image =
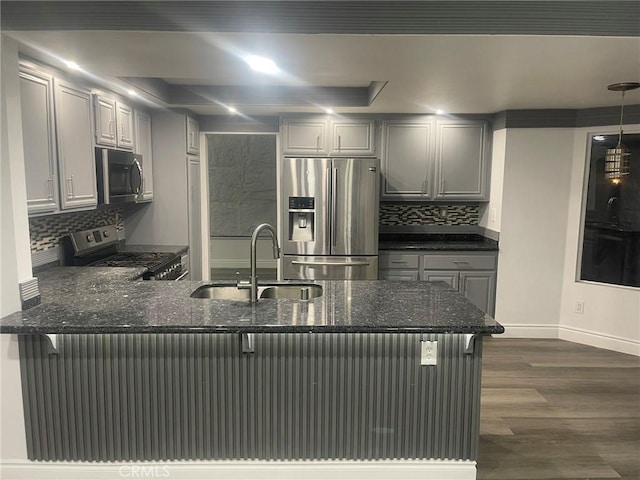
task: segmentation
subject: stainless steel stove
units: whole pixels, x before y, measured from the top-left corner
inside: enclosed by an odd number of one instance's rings
[[[117,231],[115,225],[72,233],[62,239],[63,265],[106,267],[141,267],[146,269],[142,276],[143,280],[178,280],[182,278],[182,265],[180,256],[173,253],[159,252],[123,252],[118,250],[119,241],[117,237]]]

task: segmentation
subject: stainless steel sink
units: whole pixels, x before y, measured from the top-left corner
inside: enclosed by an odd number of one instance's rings
[[[258,299],[285,299],[303,301],[307,301],[322,295],[322,286],[313,284],[267,284],[258,286]],[[219,300],[240,301],[249,301],[251,293],[249,289],[242,289],[235,286],[226,284],[222,285],[211,284],[202,286],[195,290],[191,295],[192,298],[215,299]]]

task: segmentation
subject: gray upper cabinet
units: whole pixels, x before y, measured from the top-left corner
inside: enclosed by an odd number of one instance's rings
[[[117,135],[117,144],[118,148],[132,150],[134,149],[134,131],[133,112],[132,108],[118,101],[116,103],[116,118],[118,130]]]
[[[485,146],[486,140],[486,123],[458,121],[438,121],[437,126],[435,164],[435,186],[437,190],[435,198],[439,199],[474,200],[486,200],[487,167]]]
[[[53,84],[53,77],[45,73],[32,70],[21,66],[20,71],[20,85],[22,120],[23,142],[28,210],[29,214],[52,213],[58,210],[57,160],[54,115]]]
[[[91,94],[88,89],[79,88],[63,80],[55,79],[55,113],[57,132],[57,141],[61,196],[61,209],[93,207],[97,206],[96,177],[93,144],[93,125],[91,115]]]
[[[458,200],[483,201],[488,199],[487,180],[488,176],[487,149],[487,122],[478,120],[437,120],[431,117],[405,120],[389,120],[383,123],[382,145],[382,200],[424,201],[431,200],[439,201]]]
[[[98,94],[94,94],[95,130],[95,139],[96,145],[130,150],[134,149],[133,111],[131,107],[106,95]]]
[[[375,121],[353,119],[355,120],[346,119],[344,120],[333,120],[330,122],[331,128],[331,144],[330,155],[345,156],[358,156],[373,155],[375,152]]]
[[[302,118],[291,118],[283,120],[281,129],[282,133],[283,151],[284,155],[310,155],[314,156],[323,155],[328,155],[329,151],[327,143],[328,121],[327,117],[304,117]]]
[[[186,146],[187,144],[186,153],[189,154],[198,155],[200,151],[199,140],[199,124],[196,120],[191,117],[187,116],[186,119]]]
[[[381,199],[427,200],[431,198],[431,187],[430,183],[432,137],[433,127],[431,123],[419,123],[388,121],[383,124],[383,135],[382,144],[383,152],[381,165],[382,169],[382,188]]]
[[[297,155],[304,156],[371,156],[375,154],[375,123],[372,119],[352,117],[340,117],[336,118],[326,115],[312,115],[308,116],[295,116],[284,118],[281,125],[283,155],[292,156]]]
[[[117,147],[116,133],[117,129],[116,124],[116,103],[114,99],[99,95],[94,95],[95,128],[95,132],[96,144],[108,147]]]
[[[150,115],[135,109],[134,114],[135,148],[135,152],[142,155],[142,178],[143,184],[141,201],[150,201],[153,197],[153,161],[151,123]]]

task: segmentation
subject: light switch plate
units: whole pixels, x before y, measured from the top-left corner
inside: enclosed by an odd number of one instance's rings
[[[437,341],[421,341],[421,365],[437,365]]]

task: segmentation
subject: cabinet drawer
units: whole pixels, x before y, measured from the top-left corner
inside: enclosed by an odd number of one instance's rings
[[[387,269],[405,269],[418,268],[419,264],[419,255],[415,254],[394,254],[385,254],[379,256],[380,267]]]
[[[419,281],[419,272],[416,270],[387,269],[380,269],[379,274],[379,279],[382,280],[405,281]]]
[[[453,270],[451,269],[462,270],[473,270],[477,269],[486,270],[492,270],[496,268],[496,255],[470,255],[460,254],[450,255],[424,255],[423,259],[424,263],[423,268],[431,270],[436,269]]]

